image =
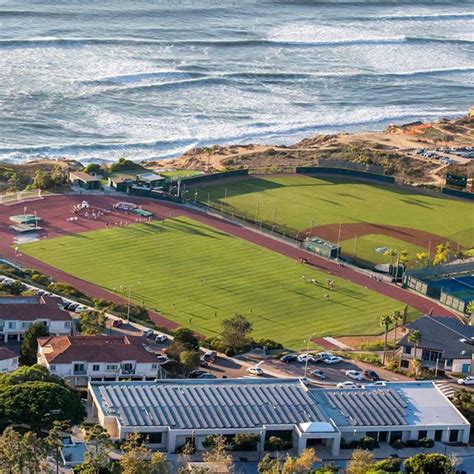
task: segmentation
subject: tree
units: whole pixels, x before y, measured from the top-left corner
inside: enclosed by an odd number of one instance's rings
[[[243,316],[237,313],[234,317],[222,321],[222,328],[220,338],[223,345],[236,351],[244,349],[249,343],[249,336],[252,330],[252,323]]]
[[[428,254],[425,252],[418,252],[415,257],[416,259],[419,263],[421,267],[422,267],[424,263],[428,261]]]
[[[89,472],[98,473],[110,464],[109,451],[113,448],[113,444],[107,431],[99,425],[97,424],[90,427],[86,428],[84,438],[86,447],[85,460],[82,468]]]
[[[106,323],[107,319],[103,312],[89,311],[84,311],[80,313],[78,328],[81,334],[86,335],[102,335],[106,327]]]
[[[473,393],[464,389],[456,391],[452,399],[453,403],[460,412],[466,417],[468,421],[472,424],[474,423],[474,398]]]
[[[396,358],[395,357],[395,353],[397,341],[397,330],[400,323],[402,322],[403,318],[402,313],[399,311],[394,311],[391,316],[392,316],[392,321],[394,324],[394,331],[393,344],[392,359]]]
[[[85,171],[87,173],[103,174],[103,170],[100,164],[94,163],[90,163],[86,166]]]
[[[43,324],[39,322],[34,322],[25,332],[20,351],[21,355],[21,360],[23,364],[27,365],[31,365],[36,364],[37,360],[38,343],[37,340],[38,337],[44,337],[49,336],[49,331],[47,327]]]
[[[387,348],[387,344],[388,332],[390,324],[393,322],[392,315],[388,314],[386,315],[381,316],[380,321],[380,325],[384,327],[384,342],[383,355],[382,364],[385,365]]]
[[[69,430],[69,425],[67,422],[59,421],[54,421],[53,425],[48,434],[46,441],[48,447],[51,453],[56,465],[56,474],[60,473],[59,472],[59,468],[61,460],[61,455],[60,451],[63,447],[63,432]]]
[[[122,446],[123,455],[120,460],[121,474],[133,474],[137,473],[144,474],[152,474],[156,473],[163,474],[170,472],[170,468],[163,453],[155,453],[153,456],[151,450],[146,447],[140,434],[136,432],[129,434]]]
[[[418,345],[421,343],[422,337],[421,332],[418,330],[411,330],[408,336],[408,341],[413,344],[414,349],[413,362],[415,363],[416,359],[417,361],[416,354]],[[416,375],[418,372],[418,370],[415,370]]]
[[[4,387],[0,392],[0,407],[2,407],[3,415],[7,421],[17,424],[25,424],[30,427],[36,432],[40,432],[42,428],[49,428],[55,420],[67,421],[73,424],[81,423],[85,417],[86,411],[78,395],[66,387],[58,384],[47,382],[26,382],[21,384]]]
[[[38,364],[31,366],[23,366],[9,374],[4,374],[0,375],[0,386],[15,385],[27,382],[41,381],[53,383],[61,385],[65,385],[64,380],[59,377],[50,374],[47,368]]]
[[[288,455],[283,465],[283,469],[282,470],[283,474],[305,474],[311,471],[314,463],[320,459],[317,457],[313,448],[306,448],[298,457],[294,458]]]
[[[203,453],[203,461],[209,463],[216,464],[220,464],[225,466],[230,469],[233,465],[233,461],[232,457],[229,453],[229,447],[226,443],[224,436],[217,436],[212,446],[208,450]]]
[[[472,314],[474,311],[474,300],[471,300],[466,306],[465,311],[468,315],[472,315]]]
[[[199,339],[196,337],[191,329],[183,327],[177,329],[174,333],[174,337],[173,342],[180,343],[183,345],[186,350],[199,350],[200,345],[199,343]]]
[[[454,472],[455,467],[449,457],[438,453],[424,454],[426,453],[420,453],[407,459],[404,464],[405,470],[408,473],[421,473],[438,474],[448,474]]]
[[[192,371],[198,368],[200,363],[200,353],[197,351],[192,351],[184,350],[179,355],[179,361],[182,367],[183,373],[187,375]]]
[[[46,460],[47,454],[45,443],[34,433],[28,432],[22,435],[10,427],[7,427],[0,439],[0,472],[5,473],[29,473],[42,472],[42,468]]]
[[[358,449],[355,449],[352,453],[350,460],[348,461],[347,470],[347,474],[365,474],[370,471],[371,467],[375,464],[375,460],[374,456],[370,451]]]
[[[280,474],[282,467],[279,458],[274,458],[267,453],[258,465],[257,470],[258,468],[258,473],[263,474]]]
[[[260,436],[256,434],[252,433],[239,433],[235,435],[233,442],[235,450],[240,451],[253,451],[257,450],[258,444],[260,440]]]
[[[41,170],[37,170],[33,179],[33,183],[34,187],[38,189],[45,190],[50,189],[54,187],[56,183],[52,176],[48,173]]]
[[[449,242],[445,242],[447,243],[437,245],[436,249],[436,253],[433,262],[434,265],[441,264],[447,262],[452,252],[451,245]]]

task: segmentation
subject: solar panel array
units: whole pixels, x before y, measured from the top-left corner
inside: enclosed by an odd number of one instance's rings
[[[351,425],[356,426],[377,426],[406,425],[407,409],[407,403],[396,390],[390,389],[378,389],[376,390],[349,390],[327,391],[324,392],[330,406],[334,409],[339,411],[342,415],[350,420]]]
[[[307,392],[297,383],[246,384],[237,382],[230,384],[197,383],[193,384],[165,383],[130,383],[97,385],[94,389],[99,399],[105,415],[117,416],[122,426],[167,426],[176,429],[237,428],[248,428],[259,427],[265,424],[290,424],[317,421],[326,421]]]

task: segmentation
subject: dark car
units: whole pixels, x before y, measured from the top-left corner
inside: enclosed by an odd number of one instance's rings
[[[379,381],[380,379],[379,375],[374,371],[372,370],[365,370],[364,373],[365,378],[366,378],[372,381]]]
[[[197,378],[207,373],[206,371],[197,369],[198,370],[194,370],[189,374],[189,378]]]
[[[295,361],[296,359],[297,361],[297,354],[286,354],[280,358],[281,361],[285,363],[290,363]]]
[[[123,321],[118,319],[117,319],[113,321],[112,326],[116,328],[118,328],[122,326],[123,325]]]
[[[204,367],[205,368],[209,366],[209,362],[202,358],[201,358],[199,363],[200,367]]]
[[[211,351],[207,351],[203,356],[203,359],[208,362],[213,362],[217,357],[217,352],[212,350],[209,350]]]

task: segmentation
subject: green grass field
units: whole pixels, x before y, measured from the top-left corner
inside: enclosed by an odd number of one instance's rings
[[[198,189],[198,200],[205,203],[209,202],[215,206],[259,220],[263,220],[276,223],[298,231],[327,224],[370,223],[405,227],[431,233],[457,242],[464,247],[474,246],[473,204],[456,200],[422,194],[388,185],[336,178],[326,178],[322,179],[301,175],[283,175],[242,179]],[[366,246],[358,253],[362,259],[379,263],[376,258],[372,260],[374,249]],[[345,251],[344,241],[354,238],[343,233],[340,240]],[[380,235],[380,243],[373,239],[375,247],[384,245],[384,236]],[[403,247],[407,250],[417,245],[408,244]],[[398,240],[403,241],[403,234]],[[351,241],[347,247],[351,248]]]
[[[255,338],[270,337],[294,349],[304,347],[303,340],[314,332],[317,336],[371,334],[380,333],[379,318],[382,314],[403,308],[403,304],[359,286],[337,279],[329,300],[324,300],[326,275],[313,270],[281,255],[216,230],[189,219],[181,218],[160,223],[153,222],[121,228],[106,229],[34,242],[21,246],[21,251],[60,269],[119,294],[121,285],[135,284],[132,294],[134,302],[159,311],[166,317],[206,335],[216,335],[220,329],[220,321],[237,313],[243,314],[253,321]],[[305,283],[301,277],[316,278],[320,285]],[[419,314],[411,308],[409,317],[414,318]]]

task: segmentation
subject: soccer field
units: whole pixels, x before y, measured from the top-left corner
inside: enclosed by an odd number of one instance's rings
[[[343,280],[335,279],[335,291],[329,292],[325,287],[327,275],[316,271],[281,255],[186,218],[177,218],[124,227],[112,228],[38,241],[21,246],[21,251],[71,274],[120,294],[120,286],[133,285],[132,297],[134,302],[158,311],[166,317],[205,335],[216,335],[220,329],[220,321],[238,312],[252,320],[255,338],[270,337],[294,349],[304,347],[304,339],[315,332],[315,337],[380,333],[379,317],[385,313],[404,308],[402,303]],[[319,284],[304,283],[302,276],[315,279]],[[408,315],[412,319],[419,315],[411,308]],[[324,293],[330,293],[329,300],[324,299]]]
[[[374,263],[389,262],[391,258],[376,252],[376,248],[389,246],[397,250],[407,250],[412,258],[417,251],[431,249],[433,255],[436,244],[449,239],[454,243],[453,247],[468,248],[474,245],[474,234],[473,219],[474,207],[471,203],[424,194],[389,185],[329,177],[322,178],[300,175],[257,176],[198,189],[197,200],[256,220],[292,229],[294,234],[312,229],[313,234],[335,242],[339,239],[346,254],[351,255],[355,252],[361,259]],[[355,238],[364,238],[357,249]]]

